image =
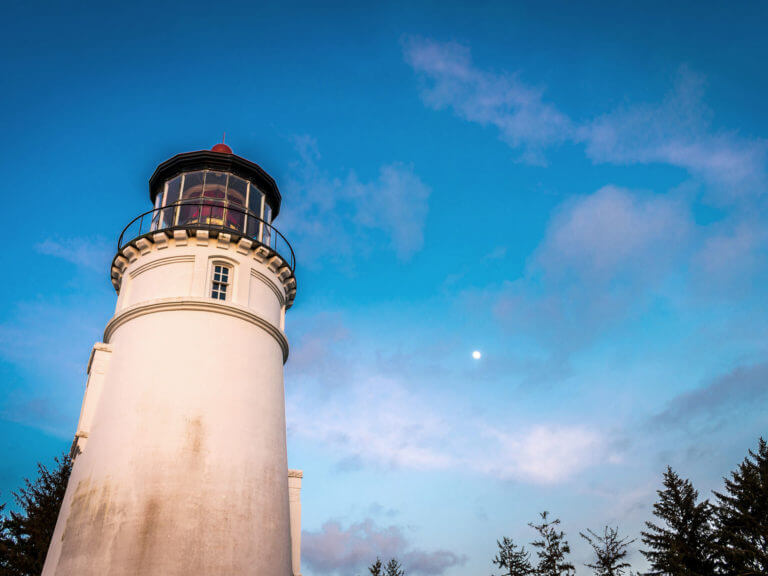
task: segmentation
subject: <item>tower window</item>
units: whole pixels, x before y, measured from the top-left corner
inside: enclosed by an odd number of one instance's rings
[[[224,265],[214,264],[213,275],[211,297],[218,300],[226,300],[228,287],[230,280],[230,268]]]

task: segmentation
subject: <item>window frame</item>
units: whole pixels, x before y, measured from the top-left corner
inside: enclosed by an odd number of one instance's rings
[[[212,260],[210,270],[210,278],[208,284],[208,297],[213,300],[220,302],[226,302],[231,299],[234,285],[234,266],[232,263],[220,260]],[[221,281],[221,272],[217,272],[217,268],[221,268],[223,272],[226,269],[226,280]],[[215,279],[218,273],[220,276],[219,280]],[[221,287],[223,286],[223,293]],[[221,298],[222,293],[224,297]]]

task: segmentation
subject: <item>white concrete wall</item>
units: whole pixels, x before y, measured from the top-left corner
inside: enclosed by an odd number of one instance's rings
[[[301,562],[301,491],[303,472],[299,470],[289,470],[288,475],[290,514],[290,526],[292,550],[292,564],[294,576],[301,576],[300,566]]]
[[[73,455],[81,453],[85,448],[100,397],[102,392],[112,350],[110,346],[102,343],[96,343],[93,347],[89,358],[87,370],[88,377],[85,390],[73,448]]]
[[[227,575],[290,576],[292,572],[283,374],[287,345],[279,323],[284,302],[283,284],[272,270],[248,253],[214,241],[199,242],[193,238],[176,245],[172,239],[163,246],[151,245],[125,267],[116,314],[104,333],[111,357],[98,385],[100,395],[86,394],[81,425],[87,424],[87,441],[75,462],[43,573],[47,576],[215,576]],[[209,299],[210,263],[223,258],[235,267],[231,298],[223,303]],[[265,289],[253,289],[253,281],[275,283]]]

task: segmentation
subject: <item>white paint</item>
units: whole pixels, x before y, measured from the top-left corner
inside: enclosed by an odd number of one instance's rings
[[[290,522],[292,553],[292,565],[294,576],[300,576],[300,558],[301,536],[301,504],[300,495],[303,472],[299,470],[289,470],[288,478],[289,488],[290,518]]]
[[[141,245],[139,250],[123,250],[127,264],[112,274],[121,290],[114,316],[105,333],[105,343],[95,346],[76,441],[76,459],[42,576],[218,576],[222,574],[251,574],[255,576],[289,576],[300,567],[300,479],[290,478],[287,469],[283,366],[288,347],[282,329],[287,285],[296,286],[292,276],[281,279],[254,250],[201,235],[197,238],[175,237]],[[225,302],[210,299],[210,268],[218,260],[233,266],[233,276]]]

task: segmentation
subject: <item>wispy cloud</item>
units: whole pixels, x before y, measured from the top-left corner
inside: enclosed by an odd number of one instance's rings
[[[612,186],[606,186],[589,195],[575,198],[566,202],[559,208],[547,227],[544,240],[534,255],[532,265],[551,278],[576,273],[590,285],[608,282],[621,275],[634,275],[642,270],[647,274],[657,274],[659,266],[669,265],[669,258],[686,240],[691,228],[690,217],[685,206],[669,197],[644,195]]]
[[[768,146],[765,140],[744,138],[733,132],[712,131],[711,124],[712,111],[704,104],[704,78],[683,67],[679,71],[673,87],[660,104],[636,104],[607,113],[581,126],[579,136],[585,142],[587,155],[595,161],[619,164],[637,164],[660,163],[681,167],[721,192],[736,196],[761,194],[765,192]]]
[[[735,132],[712,129],[712,111],[703,103],[704,79],[682,66],[671,90],[661,103],[631,105],[583,119],[572,119],[544,96],[543,90],[523,81],[520,72],[497,72],[479,67],[472,60],[469,48],[452,42],[442,43],[420,38],[410,38],[404,44],[404,58],[420,79],[422,97],[429,107],[440,110],[448,109],[464,120],[496,128],[504,141],[523,152],[523,160],[541,164],[547,149],[565,142],[584,144],[586,156],[598,163],[631,164],[661,163],[682,168],[729,198],[764,193],[767,180],[768,144],[765,140],[744,137]]]
[[[35,245],[36,251],[41,254],[54,257],[71,263],[81,268],[101,272],[108,270],[110,262],[114,255],[114,247],[104,239],[99,237],[72,237],[68,238],[47,239]]]
[[[0,327],[0,360],[13,366],[13,371],[25,385],[18,386],[6,381],[3,397],[0,401],[0,415],[5,419],[32,425],[59,435],[70,434],[73,425],[72,414],[76,415],[81,400],[89,351],[93,343],[99,339],[109,314],[107,306],[105,315],[94,314],[92,308],[93,294],[89,300],[63,301],[39,301],[20,304]]]
[[[312,396],[292,395],[288,402],[290,432],[310,441],[323,443],[332,448],[342,461],[357,461],[380,466],[421,470],[442,469],[458,465],[456,456],[444,448],[444,438],[452,433],[450,423],[426,404],[395,381],[374,377],[357,381],[339,393],[320,403]]]
[[[467,407],[466,398],[454,398],[447,389],[438,397],[421,389],[432,387],[408,369],[396,372],[381,367],[398,360],[368,362],[336,343],[334,347],[336,371],[316,373],[310,378],[298,374],[289,387],[287,406],[289,433],[292,439],[322,446],[336,458],[340,469],[367,467],[426,471],[435,470],[459,470],[503,481],[517,481],[534,484],[553,484],[567,482],[585,470],[613,459],[615,450],[602,431],[581,423],[538,421],[530,424],[524,417],[499,419],[486,417],[480,418]],[[314,337],[304,334],[303,342],[311,341]]]
[[[331,391],[349,379],[347,363],[343,360],[339,352],[348,342],[351,335],[340,314],[326,311],[307,317],[299,317],[291,325],[292,342],[291,359],[286,366],[286,379],[289,386],[311,386],[321,379],[325,383],[326,390]]]
[[[524,276],[503,286],[495,296],[494,315],[505,327],[543,343],[557,354],[566,354],[589,343],[611,325],[624,319],[647,303],[647,293],[661,286],[676,269],[680,257],[687,249],[693,226],[687,206],[671,197],[642,194],[625,189],[609,186],[588,195],[567,200],[556,210],[547,227],[542,241],[530,259]]]
[[[697,278],[697,285],[710,288],[715,288],[739,295],[749,291],[750,287],[763,285],[768,271],[768,230],[761,219],[752,215],[733,221],[726,221],[713,226],[710,234],[702,241],[693,258],[693,268]]]
[[[527,430],[515,431],[492,429],[487,430],[488,436],[497,440],[499,449],[497,458],[488,459],[484,466],[488,473],[500,478],[520,480],[542,484],[557,484],[594,465],[603,464],[611,458],[605,438],[594,430],[584,426],[534,426]]]
[[[368,518],[360,522],[354,523],[345,528],[337,521],[326,522],[319,531],[304,531],[302,535],[302,549],[303,558],[314,573],[327,575],[350,576],[360,573],[378,557],[386,561],[394,556],[401,561],[407,573],[417,575],[434,576],[443,574],[450,568],[463,565],[467,557],[448,550],[436,550],[428,551],[412,546],[402,528],[396,525],[380,526],[372,519]]]
[[[743,415],[745,410],[751,407],[761,411],[768,400],[768,363],[760,363],[755,365],[741,366],[712,380],[703,386],[679,395],[670,402],[665,409],[652,419],[652,426],[675,427],[687,428],[694,425],[719,426],[724,419],[735,414]]]
[[[570,119],[544,100],[543,91],[523,82],[518,74],[496,73],[483,70],[475,66],[468,48],[457,43],[439,43],[422,39],[412,38],[404,41],[404,51],[407,62],[421,78],[421,93],[426,105],[438,110],[449,109],[465,120],[485,126],[493,126],[498,130],[501,138],[515,148],[522,148],[524,160],[536,163],[543,162],[543,149],[572,138],[574,128]]]
[[[353,252],[357,255],[371,251],[375,245],[382,245],[377,239],[381,237],[400,259],[407,259],[422,248],[430,189],[416,174],[412,165],[396,162],[381,166],[376,180],[363,181],[352,171],[341,177],[332,177],[320,165],[320,155],[316,141],[307,135],[295,139],[300,160],[295,164],[293,177],[285,186],[294,200],[281,216],[283,229],[301,245],[302,253],[312,261],[321,255],[332,258],[344,257]]]

